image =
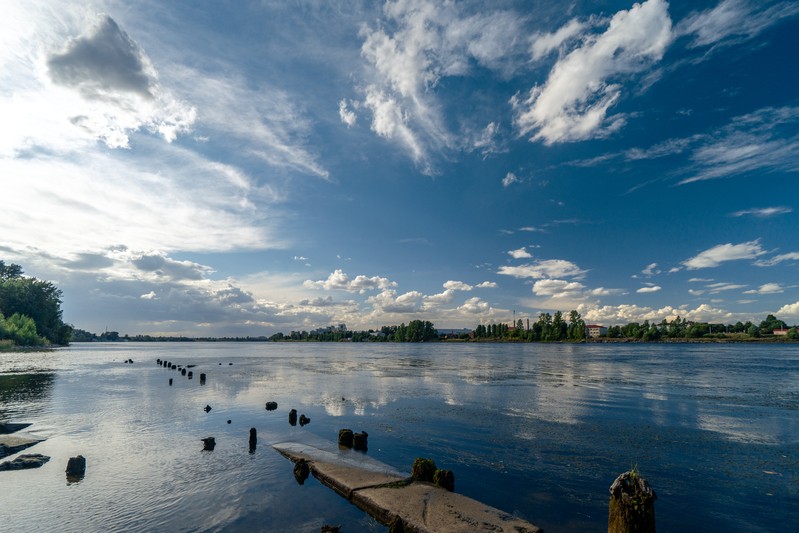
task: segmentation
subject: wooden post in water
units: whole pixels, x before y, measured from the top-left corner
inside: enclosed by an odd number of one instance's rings
[[[649,484],[636,469],[620,474],[610,488],[611,495],[609,504],[608,533],[655,533],[655,521],[654,502],[657,497],[654,491]]]

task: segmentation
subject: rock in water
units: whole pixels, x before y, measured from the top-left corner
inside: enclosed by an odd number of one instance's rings
[[[265,408],[267,409],[265,410],[271,411],[275,410],[279,407],[278,406],[277,402],[271,401],[270,402],[266,402]]]
[[[77,482],[83,479],[85,475],[86,463],[86,459],[81,455],[69,458],[66,470],[66,477],[68,482]]]
[[[209,406],[211,405],[206,405],[204,409],[206,413],[211,412],[209,411],[213,409]]]
[[[300,427],[310,423],[311,420],[303,414],[301,414],[299,420]]]
[[[290,425],[292,426],[296,426],[297,422],[297,413],[296,409],[291,409],[288,416]]]
[[[50,460],[50,457],[39,454],[24,454],[19,456],[12,461],[7,461],[0,464],[0,471],[15,470],[29,469],[41,467]]]
[[[208,437],[201,439],[203,442],[203,451],[213,451],[215,447],[215,438],[213,437]]]

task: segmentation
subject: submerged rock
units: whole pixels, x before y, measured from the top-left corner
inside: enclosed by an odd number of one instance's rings
[[[69,458],[67,465],[65,472],[66,472],[66,477],[68,482],[77,482],[83,479],[85,475],[86,465],[86,459],[81,455]]]
[[[0,471],[5,471],[38,468],[47,463],[50,459],[50,457],[39,454],[25,454],[19,456],[12,461],[7,461],[0,464]]]

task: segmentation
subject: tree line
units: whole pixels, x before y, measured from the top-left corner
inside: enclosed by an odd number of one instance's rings
[[[686,339],[759,338],[773,335],[773,330],[786,330],[786,338],[799,341],[799,332],[796,326],[789,328],[785,322],[770,314],[758,324],[749,321],[732,324],[695,322],[678,317],[671,321],[664,319],[659,323],[644,321],[611,326],[600,337],[615,339],[633,339],[651,342],[663,339]],[[479,340],[511,340],[532,342],[579,341],[588,338],[587,326],[577,311],[571,310],[567,321],[559,310],[553,316],[548,313],[541,313],[537,321],[526,327],[524,322],[520,319],[511,325],[500,323],[477,326],[474,331],[474,337]]]
[[[7,264],[0,259],[0,344],[22,346],[65,345],[69,343],[73,328],[62,321],[61,301],[62,291],[51,282],[24,275],[23,269],[17,264]]]
[[[413,320],[407,324],[403,323],[399,325],[384,326],[379,330],[357,331],[316,331],[312,332],[304,331],[293,331],[287,335],[282,333],[277,333],[268,338],[272,341],[338,342],[342,341],[361,342],[426,342],[438,340],[438,332],[431,321]]]

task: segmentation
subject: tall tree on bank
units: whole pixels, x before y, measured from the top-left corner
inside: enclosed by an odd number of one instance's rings
[[[6,317],[10,317],[16,314],[31,318],[36,327],[37,333],[53,344],[64,345],[69,343],[73,327],[65,324],[62,319],[61,301],[62,291],[51,282],[23,276],[23,270],[19,265],[13,264],[6,265],[4,261],[0,260],[0,312]]]

